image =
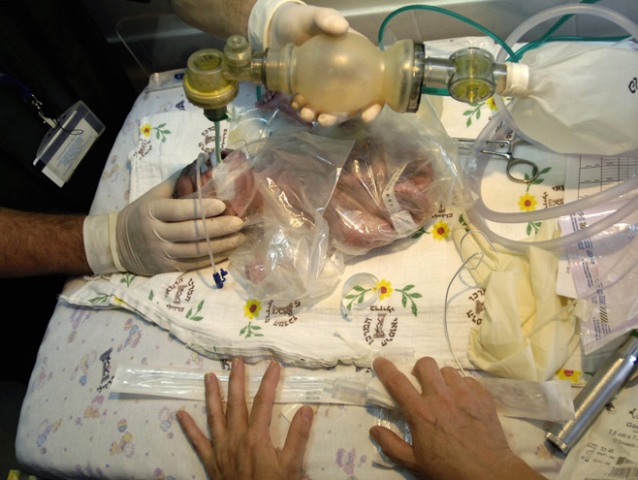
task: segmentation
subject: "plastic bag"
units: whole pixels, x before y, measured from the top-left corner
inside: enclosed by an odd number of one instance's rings
[[[329,231],[323,215],[339,177],[339,173],[352,148],[352,142],[320,138],[304,131],[283,135],[274,135],[261,142],[248,145],[258,200],[249,211],[247,222],[254,225],[247,243],[238,248],[231,256],[229,270],[245,289],[257,298],[265,298],[289,301],[301,298],[318,298],[332,291],[338,283],[343,269],[343,258],[329,249]]]
[[[303,298],[316,299],[332,292],[340,280],[345,255],[360,255],[413,234],[425,225],[437,211],[455,197],[457,183],[454,145],[440,125],[438,118],[414,115],[402,115],[385,109],[372,124],[351,121],[329,129],[287,130],[283,135],[273,131],[268,137],[246,144],[241,151],[223,152],[223,162],[201,175],[206,181],[201,190],[203,195],[215,196],[226,202],[227,213],[240,216],[246,220],[247,242],[230,255],[229,271],[251,296],[289,302]],[[194,195],[196,165],[191,165],[182,171],[175,196]]]
[[[319,127],[312,130],[316,134],[329,137],[354,140],[353,150],[342,171],[334,193],[325,213],[331,232],[331,245],[348,255],[360,255],[414,234],[421,228],[445,205],[450,205],[456,198],[457,176],[454,164],[456,150],[446,133],[437,128],[440,124],[432,110],[426,108],[415,115],[398,114],[386,107],[375,121],[369,124],[356,120],[326,129]]]
[[[224,160],[202,176],[207,180],[201,187],[202,195],[215,197],[225,201],[226,213],[244,218],[247,241],[230,255],[229,271],[252,297],[288,301],[306,297],[315,298],[332,291],[338,283],[343,267],[343,259],[329,251],[329,234],[323,215],[339,177],[339,173],[352,148],[352,141],[318,138],[306,131],[299,130],[280,135],[275,135],[247,144],[243,150],[235,150],[222,156]],[[184,169],[178,183],[193,186],[194,165]],[[182,186],[176,195],[190,194],[187,187]]]
[[[594,45],[582,42],[564,42],[548,44],[526,53],[521,61],[530,67],[530,78],[527,93],[521,98],[514,99],[508,108],[520,133],[526,138],[534,141],[556,152],[608,155],[615,155],[638,149],[638,136],[636,132],[636,120],[638,116],[638,102],[636,98],[636,65],[638,61],[638,52],[627,46],[609,45]]]
[[[605,155],[613,155],[638,149],[638,140],[635,134],[635,120],[638,115],[638,104],[636,100],[636,72],[635,67],[638,56],[635,43],[618,45],[567,42],[545,45],[525,55],[522,62],[530,64],[529,97],[512,101],[511,116],[501,96],[497,95],[493,98],[499,110],[504,111],[521,135],[557,152]],[[614,23],[638,40],[638,25],[620,13],[608,8],[597,5],[580,4],[576,5],[562,5],[544,10],[526,20],[509,35],[505,43],[512,46],[536,27],[549,20],[576,14],[594,16]],[[497,63],[505,60],[507,52],[502,48],[496,56]]]

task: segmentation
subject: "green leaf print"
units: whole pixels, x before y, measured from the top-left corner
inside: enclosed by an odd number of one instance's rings
[[[244,338],[249,338],[252,336],[260,337],[264,334],[257,332],[262,329],[261,328],[261,327],[257,325],[253,325],[251,321],[247,325],[240,330],[240,336],[244,336]]]
[[[196,308],[195,312],[194,313],[192,308],[189,309],[186,314],[186,318],[195,321],[200,321],[204,318],[200,315],[196,315],[203,309],[204,301],[203,299],[202,301],[200,301]]]

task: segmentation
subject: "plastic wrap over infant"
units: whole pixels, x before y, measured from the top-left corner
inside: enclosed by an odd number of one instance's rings
[[[365,254],[411,235],[424,226],[439,209],[451,201],[457,183],[454,171],[452,142],[439,130],[434,130],[417,115],[402,115],[386,109],[373,123],[350,121],[328,129],[301,128],[273,134],[235,149],[224,150],[223,161],[201,174],[201,195],[218,197],[227,204],[227,213],[245,218],[248,241],[231,254],[229,268],[231,275],[255,298],[288,301],[301,298],[316,299],[332,292],[339,282],[345,257]],[[184,169],[176,185],[174,197],[195,195],[197,165],[193,163]]]

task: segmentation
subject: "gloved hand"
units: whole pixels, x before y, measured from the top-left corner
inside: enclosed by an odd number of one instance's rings
[[[212,252],[216,262],[228,258],[228,254],[246,239],[241,231],[243,220],[234,216],[222,215],[226,207],[221,200],[210,198],[202,199],[207,222],[204,227],[198,199],[174,199],[172,193],[178,173],[149,191],[119,212],[102,215],[90,215],[85,220],[83,229],[85,250],[88,262],[95,274],[127,272],[148,276],[169,271],[185,271],[210,265],[209,248],[204,229],[208,232]]]
[[[299,45],[314,36],[321,33],[337,36],[343,35],[350,30],[348,21],[336,9],[310,6],[296,0],[275,1],[269,0],[259,0],[253,9],[260,8],[258,4],[265,3],[271,5],[276,2],[271,13],[272,17],[270,21],[268,30],[264,32],[263,48],[279,49],[289,43]]]
[[[252,10],[249,22],[249,39],[254,50],[263,50],[267,48],[279,49],[289,43],[300,45],[313,36],[322,33],[339,36],[351,30],[348,21],[335,9],[310,6],[298,0],[258,0]],[[351,118],[344,113],[320,112],[308,103],[302,95],[294,95],[291,101],[291,106],[298,111],[302,120],[309,122],[317,120],[320,125],[328,127]],[[363,121],[368,122],[374,120],[381,110],[383,105],[375,104],[359,112]]]

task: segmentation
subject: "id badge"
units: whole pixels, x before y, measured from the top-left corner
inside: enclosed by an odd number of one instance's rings
[[[63,113],[57,120],[57,127],[49,129],[42,141],[37,152],[33,165],[40,170],[59,187],[63,186],[71,177],[75,170],[90,148],[105,129],[104,125],[87,106],[84,102],[78,101]]]

